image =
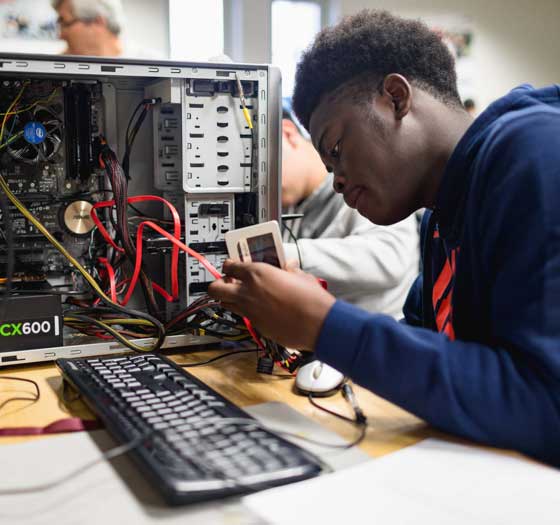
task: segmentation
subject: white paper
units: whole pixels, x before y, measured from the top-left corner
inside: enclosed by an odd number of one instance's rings
[[[264,522],[241,504],[239,497],[174,508],[168,507],[128,457],[122,456],[110,462],[105,461],[60,486],[47,491],[13,495],[0,495],[0,525],[68,525],[131,524],[135,525],[154,524],[220,524],[235,525],[260,524]],[[54,480],[99,457],[102,452],[117,445],[104,430],[55,436],[21,444],[0,446],[0,491],[17,487],[28,487]],[[341,438],[284,404],[272,402],[249,407],[245,410],[272,427],[297,433],[320,441],[344,443]],[[365,461],[369,457],[357,449],[332,454],[331,450],[314,447],[313,451],[335,469]]]
[[[429,439],[415,445],[381,458],[332,474],[244,497],[243,502],[253,512],[271,524],[340,524],[363,523],[401,525],[467,525],[510,525],[536,523],[543,525],[560,523],[560,471],[521,458],[433,439]]]

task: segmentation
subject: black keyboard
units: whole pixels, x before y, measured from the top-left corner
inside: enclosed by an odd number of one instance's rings
[[[320,473],[320,462],[305,451],[275,434],[264,429],[252,417],[167,358],[153,354],[77,359],[58,359],[56,363],[64,377],[82,396],[86,402],[99,417],[116,440],[123,443],[139,442],[129,453],[156,489],[160,490],[166,501],[172,504],[184,504],[256,491],[312,477]]]

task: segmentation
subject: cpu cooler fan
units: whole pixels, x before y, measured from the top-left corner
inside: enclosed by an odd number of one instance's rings
[[[44,106],[38,105],[32,110],[23,112],[15,115],[11,135],[21,135],[10,143],[7,149],[12,158],[33,165],[48,161],[56,155],[62,143],[62,122],[58,115],[54,106]]]

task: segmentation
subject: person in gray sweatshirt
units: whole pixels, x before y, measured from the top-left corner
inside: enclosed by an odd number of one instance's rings
[[[376,226],[346,205],[341,195],[335,193],[332,184],[332,175],[328,173],[318,154],[290,111],[289,102],[284,101],[282,128],[282,205],[284,214],[302,214],[301,218],[284,220],[284,246],[287,259],[298,260],[303,270],[327,281],[329,291],[336,297],[373,312],[384,313],[397,318],[402,317],[402,308],[409,289],[419,270],[419,238],[416,218],[412,216],[392,226]]]

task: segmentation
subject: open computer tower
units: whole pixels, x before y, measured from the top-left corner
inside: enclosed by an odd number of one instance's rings
[[[228,230],[279,218],[280,73],[272,66],[20,55],[0,56],[0,173],[15,196],[74,258],[96,278],[103,269],[98,260],[112,257],[112,248],[91,219],[91,208],[113,195],[101,152],[108,147],[127,168],[128,196],[147,195],[161,196],[175,207],[181,219],[181,241],[200,252],[219,270],[227,254],[223,236]],[[12,290],[22,290],[22,295],[0,293],[0,366],[52,360],[59,358],[122,352],[126,347],[110,337],[99,339],[59,324],[62,298],[81,293],[87,284],[73,266],[4,195],[0,225],[0,282],[5,284],[9,270]],[[170,318],[205,292],[212,278],[196,259],[182,253],[177,264],[179,293],[175,300],[156,299],[163,318]],[[163,288],[169,289],[172,252],[168,239],[151,229],[143,238],[143,269]],[[167,231],[171,222],[170,210],[156,201],[141,201],[128,208],[128,221],[140,221],[148,215]],[[213,342],[211,337],[186,333],[167,336],[163,348],[175,347]],[[116,218],[106,209],[96,210],[109,233]],[[142,293],[135,292],[129,304],[144,310]],[[57,332],[41,331],[54,318]],[[149,345],[150,338],[137,338],[137,345]],[[244,107],[253,125],[248,126]],[[58,294],[49,295],[49,290],[58,290]]]

